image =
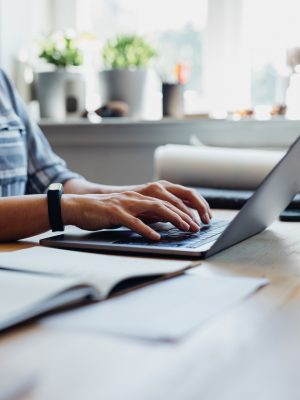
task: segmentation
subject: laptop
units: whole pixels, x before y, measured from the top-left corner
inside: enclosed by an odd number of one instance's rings
[[[200,259],[209,257],[246,239],[263,231],[274,221],[287,206],[299,191],[300,187],[300,136],[289,149],[286,154],[271,171],[236,216],[230,221],[213,220],[209,225],[202,225],[199,233],[182,232],[169,223],[161,223],[154,226],[161,234],[161,241],[153,242],[126,228],[122,228],[115,230],[105,230],[89,233],[62,234],[40,240],[41,245],[53,247],[116,253],[139,254],[158,256],[159,255]]]

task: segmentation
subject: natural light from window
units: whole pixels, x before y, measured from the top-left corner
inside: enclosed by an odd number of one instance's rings
[[[94,33],[102,45],[107,39],[123,33],[138,33],[150,40],[158,51],[158,56],[155,60],[154,67],[162,80],[171,81],[176,79],[175,68],[177,64],[184,64],[189,70],[189,77],[186,87],[186,110],[193,113],[198,106],[203,90],[202,84],[203,74],[202,62],[203,56],[203,33],[206,24],[207,8],[207,0],[186,0],[184,6],[177,4],[172,0],[144,2],[139,0],[99,0],[85,0],[80,2],[79,18],[78,23],[80,30],[88,30]]]
[[[299,22],[300,8],[300,2],[296,0],[273,1],[269,0],[245,0],[244,18],[245,40],[245,46],[248,52],[252,78],[252,105],[281,103],[285,103],[285,91],[291,70],[287,68],[287,49],[295,46],[300,47],[300,26]]]

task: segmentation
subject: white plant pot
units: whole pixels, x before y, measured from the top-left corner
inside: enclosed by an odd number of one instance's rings
[[[52,71],[42,71],[36,73],[36,84],[37,96],[40,106],[40,118],[49,118],[57,120],[64,120],[68,114],[75,115],[79,115],[85,108],[85,84],[84,75],[81,68],[76,69],[77,68],[63,69],[59,69]]]
[[[147,104],[149,104],[149,98],[158,91],[156,87],[155,89],[151,83],[153,81],[154,71],[147,69],[116,69],[114,70],[107,70],[99,72],[100,86],[100,92],[102,104],[104,104],[110,101],[121,101],[126,103],[129,107],[129,116],[134,118],[141,119],[147,118]]]

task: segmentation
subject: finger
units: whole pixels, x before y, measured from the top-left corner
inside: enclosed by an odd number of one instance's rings
[[[212,212],[210,208],[210,206],[208,202],[203,198],[203,200],[205,200],[206,208],[207,208],[207,212],[211,220],[212,217],[213,218]],[[184,203],[189,207],[195,209],[193,205],[192,205],[190,201],[186,200],[184,200]],[[198,213],[199,215],[199,212]]]
[[[120,216],[123,225],[149,239],[152,240],[156,241],[160,239],[160,234],[154,230],[149,226],[145,224],[138,218],[133,216],[128,213],[124,212],[122,212]]]
[[[162,200],[147,196],[143,196],[140,200],[133,202],[127,211],[131,214],[142,218],[143,221],[148,220],[166,221],[171,222],[175,226],[182,230],[187,231],[192,227],[192,231],[198,231],[199,227],[197,223],[193,221],[191,217],[168,202]]]
[[[163,191],[158,192],[155,196],[155,197],[168,202],[172,204],[178,209],[182,211],[195,221],[195,218],[191,210],[185,205],[183,201],[170,192],[166,189],[161,190]]]
[[[180,210],[172,204],[168,202],[165,202],[165,205],[173,211],[180,215],[180,216],[184,221],[188,223],[191,231],[198,232],[200,229],[199,224],[187,214]]]
[[[209,223],[211,217],[211,213],[209,205],[205,199],[200,195],[192,189],[189,189],[184,187],[180,185],[173,185],[170,190],[175,192],[176,195],[184,200],[184,201],[188,206],[197,210],[200,217],[203,222]]]
[[[155,198],[170,202],[171,203],[175,206],[180,209],[187,214],[193,219],[196,221],[195,217],[191,210],[185,205],[183,201],[170,192],[168,190],[169,187],[175,185],[171,183],[164,181],[160,181],[158,182],[151,182],[153,183],[147,185],[147,189],[145,194],[149,197]]]
[[[181,199],[186,201],[189,206],[197,210],[202,221],[206,223],[210,223],[211,215],[210,208],[208,204],[204,198],[193,190],[191,189],[186,188],[180,185],[172,185],[167,189],[173,194]]]
[[[214,218],[213,217],[213,216],[209,203],[206,201],[205,201],[207,212],[210,219]],[[191,204],[191,202],[187,200],[184,201],[188,207],[193,208],[194,208]],[[199,196],[197,193],[196,196]],[[203,198],[202,196],[203,200],[206,200]],[[198,213],[199,215],[199,212]]]
[[[144,209],[144,213],[146,212],[149,217],[149,212],[154,216],[159,217],[161,221],[165,222],[169,222],[179,229],[187,232],[190,228],[190,224],[185,221],[180,214],[184,214],[180,210],[176,209],[176,211],[170,207],[166,206],[165,202],[159,201],[155,201],[151,200],[153,201],[148,201],[143,204]],[[191,218],[190,220],[191,224],[192,222]]]

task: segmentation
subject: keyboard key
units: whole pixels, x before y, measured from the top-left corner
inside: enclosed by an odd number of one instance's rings
[[[128,240],[120,240],[113,243],[131,246],[136,246],[169,247],[177,247],[196,248],[215,240],[219,237],[228,225],[228,221],[215,221],[208,225],[202,225],[200,230],[198,233],[186,232],[181,231],[174,227],[170,228],[167,230],[160,230],[161,240],[157,242],[150,241],[140,236],[137,236],[133,238],[129,238]]]

